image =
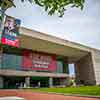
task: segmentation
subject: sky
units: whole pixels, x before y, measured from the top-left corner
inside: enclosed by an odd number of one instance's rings
[[[100,49],[100,27],[99,29],[100,25],[100,0],[86,0],[84,8],[82,12],[80,9],[76,8],[68,8],[65,14],[62,18],[60,18],[56,15],[52,16],[48,16],[46,11],[40,7],[36,5],[33,5],[33,6],[27,2],[22,4],[20,1],[21,0],[14,0],[16,5],[16,8],[12,7],[13,8],[8,9],[7,14],[15,17],[21,19],[22,23],[21,25],[25,27],[27,27],[31,29],[46,33],[52,35],[65,39],[72,41],[74,41],[91,47],[98,48]]]
[[[14,0],[16,5],[16,8],[13,7],[7,10],[6,13],[7,14],[15,17],[21,19],[22,22],[21,25],[22,26],[48,34],[64,39],[71,41],[72,41],[86,45],[91,47],[100,49],[100,0],[86,0],[83,11],[77,8],[69,8],[68,6],[66,13],[65,11],[65,15],[61,18],[60,19],[57,15],[51,16],[48,15],[47,12],[45,12],[43,8],[42,8],[37,5],[33,5],[33,6],[29,3],[28,2],[22,3],[21,4],[20,0]]]

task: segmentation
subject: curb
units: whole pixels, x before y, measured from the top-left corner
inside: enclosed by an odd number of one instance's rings
[[[96,96],[86,95],[75,94],[71,94],[61,93],[49,92],[47,93],[54,94],[67,96],[70,96],[81,97],[94,98],[100,98],[100,96]]]
[[[96,96],[86,95],[74,94],[61,93],[51,92],[44,92],[40,91],[36,92],[38,91],[32,91],[35,92],[39,93],[52,94],[60,95],[69,96],[81,97],[94,98],[99,98],[100,100],[100,96]]]

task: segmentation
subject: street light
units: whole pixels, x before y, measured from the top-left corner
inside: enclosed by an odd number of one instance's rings
[[[0,38],[1,36],[2,31],[3,27],[3,24],[5,12],[7,9],[12,7],[12,6],[16,7],[15,6],[13,2],[13,0],[0,0]]]

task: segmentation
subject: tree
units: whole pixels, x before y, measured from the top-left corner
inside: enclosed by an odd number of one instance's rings
[[[46,12],[47,10],[48,14],[48,15],[52,15],[56,13],[60,16],[58,17],[62,17],[63,16],[65,11],[66,11],[66,8],[67,6],[80,8],[82,10],[83,9],[85,0],[20,0],[23,2],[29,1],[31,4],[36,4],[44,8]],[[5,0],[0,0],[0,8],[2,6],[2,2]],[[13,6],[14,6],[14,0],[9,0],[7,1],[11,1]]]

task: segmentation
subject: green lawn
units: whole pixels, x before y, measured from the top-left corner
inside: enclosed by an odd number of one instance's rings
[[[43,92],[41,91],[46,92],[53,92],[60,93],[71,94],[75,94],[88,95],[100,96],[100,86],[84,86],[80,87],[73,87],[59,88],[36,88],[28,89],[29,90],[36,91],[40,91]]]

